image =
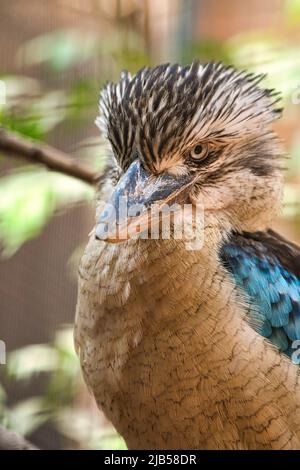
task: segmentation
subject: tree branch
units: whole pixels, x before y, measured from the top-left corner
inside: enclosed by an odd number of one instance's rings
[[[95,172],[83,164],[78,162],[67,154],[46,144],[34,142],[21,137],[0,127],[0,151],[13,156],[22,157],[34,163],[39,163],[44,165],[51,170],[57,171],[64,174],[77,178],[90,184],[95,184],[102,175]]]
[[[34,446],[34,445],[30,443],[21,436],[15,433],[0,426],[0,450],[37,450],[38,448]]]

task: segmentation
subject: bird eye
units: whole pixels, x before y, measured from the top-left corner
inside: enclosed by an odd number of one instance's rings
[[[208,153],[208,146],[203,144],[198,144],[191,150],[190,155],[190,157],[195,160],[198,160],[204,158]]]

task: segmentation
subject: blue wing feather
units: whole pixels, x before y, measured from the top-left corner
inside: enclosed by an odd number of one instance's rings
[[[267,338],[282,351],[290,356],[293,352],[293,341],[300,340],[300,281],[299,270],[300,250],[294,245],[288,243],[272,231],[258,232],[254,234],[234,234],[227,243],[222,247],[220,255],[225,267],[230,273],[237,284],[244,292],[249,302],[254,308],[250,310],[250,322],[259,334]]]

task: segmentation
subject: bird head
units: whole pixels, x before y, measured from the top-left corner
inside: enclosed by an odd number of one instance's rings
[[[209,222],[225,226],[230,230],[256,230],[268,224],[278,208],[281,191],[281,162],[282,150],[271,124],[281,114],[277,104],[279,95],[272,90],[261,88],[259,84],[264,76],[240,71],[220,63],[210,63],[203,65],[195,61],[191,66],[184,67],[169,64],[143,69],[133,76],[126,72],[122,73],[120,81],[116,84],[108,83],[100,95],[100,115],[95,121],[110,143],[117,176],[114,182],[114,189],[108,204],[101,215],[96,228],[96,237],[112,242],[121,241],[149,228],[149,222],[158,223],[159,218],[149,218],[150,208],[154,206],[159,209],[175,203],[179,211],[187,204],[203,207],[204,216]],[[112,231],[109,224],[110,219],[117,230]],[[133,221],[134,231],[128,230]]]

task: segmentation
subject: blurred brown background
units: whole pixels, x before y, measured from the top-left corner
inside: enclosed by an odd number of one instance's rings
[[[299,208],[300,144],[300,0],[250,0],[246,3],[235,0],[54,0],[0,0],[0,77],[6,88],[5,103],[0,104],[0,124],[27,137],[47,142],[97,169],[103,165],[105,149],[94,124],[100,87],[106,80],[115,79],[124,68],[134,72],[144,65],[167,61],[189,63],[194,57],[203,61],[222,60],[240,67],[268,73],[267,84],[282,91],[285,112],[277,127],[292,157],[287,174],[283,213],[275,227],[291,239],[300,242]],[[92,402],[85,392],[72,346],[72,325],[76,300],[76,269],[79,257],[93,223],[92,189],[77,181],[2,155],[0,159],[0,235],[2,254],[0,265],[0,338],[7,344],[7,366],[0,365],[1,380],[0,395],[0,423],[26,435],[41,448],[122,448],[124,444],[100,415],[95,414]]]

